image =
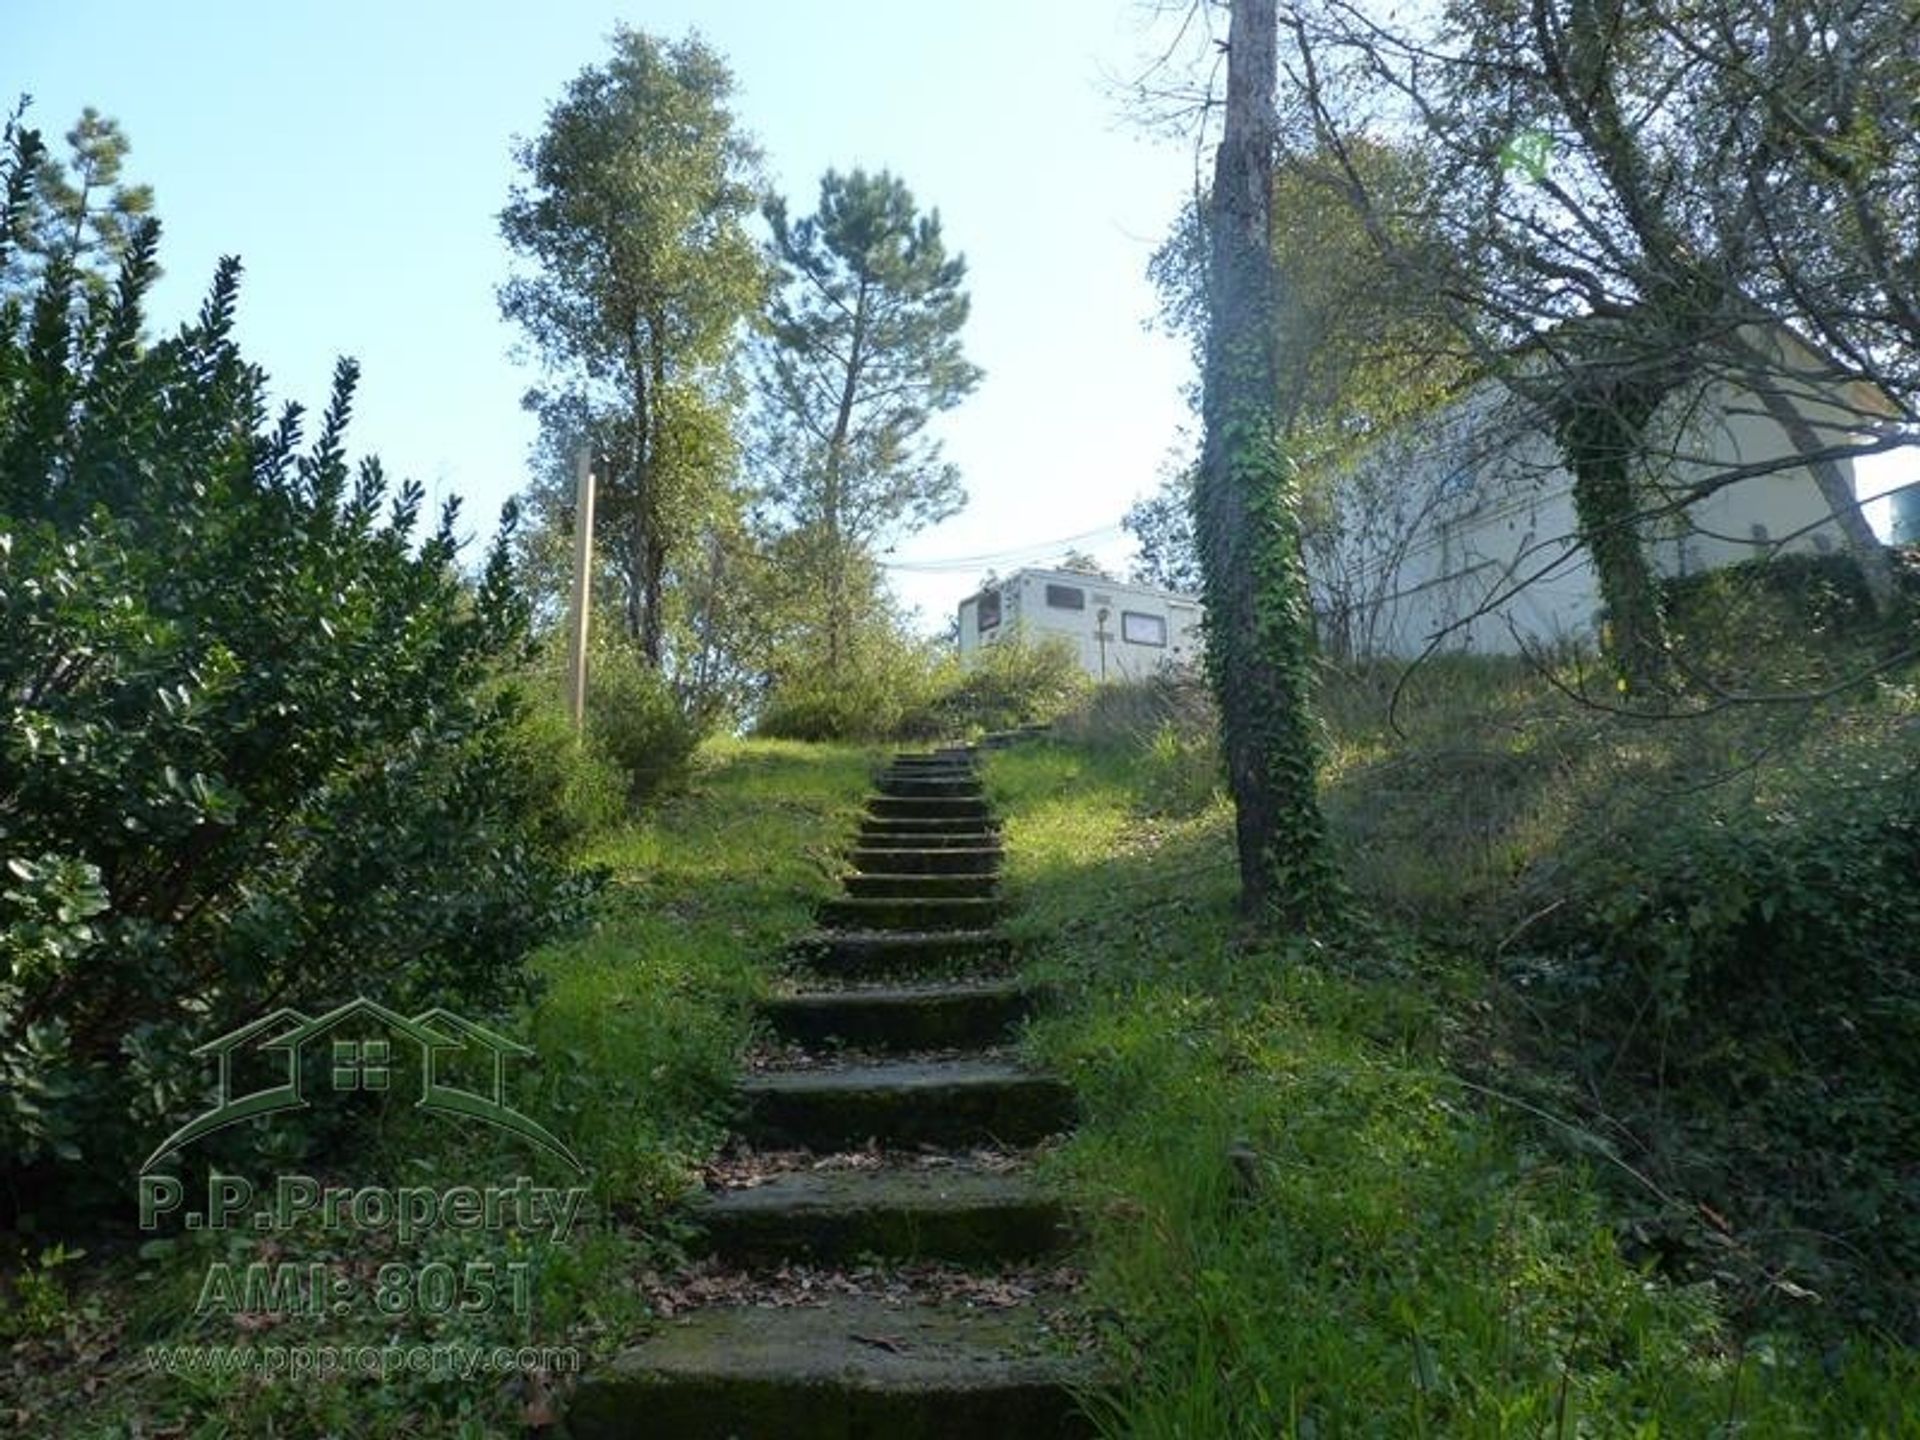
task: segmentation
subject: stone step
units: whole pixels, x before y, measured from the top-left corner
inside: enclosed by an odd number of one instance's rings
[[[923,932],[985,929],[999,919],[1004,907],[998,898],[897,898],[853,896],[837,898],[817,904],[816,917],[823,928],[834,929]]]
[[[975,1440],[979,1437],[1080,1437],[1094,1434],[1073,1396],[1091,1380],[1086,1361],[1062,1354],[1044,1315],[1027,1310],[995,1310],[926,1303],[892,1305],[864,1296],[836,1296],[826,1306],[710,1307],[668,1323],[657,1335],[581,1383],[568,1408],[567,1424],[576,1440],[834,1440]]]
[[[850,853],[850,862],[857,871],[871,876],[904,874],[993,876],[1000,867],[1004,853],[996,844],[972,847],[919,848],[909,841],[898,847],[880,844],[857,847]]]
[[[873,1140],[887,1146],[1030,1145],[1068,1128],[1075,1118],[1072,1091],[1060,1081],[995,1059],[892,1063],[757,1073],[744,1078],[738,1089],[745,1111],[735,1132],[755,1148],[804,1148],[824,1151],[857,1148]]]
[[[996,821],[981,818],[871,817],[862,820],[860,836],[885,836],[944,835],[959,834],[992,837],[997,841],[999,827]]]
[[[952,898],[991,898],[999,882],[993,874],[938,874],[923,872],[892,873],[864,871],[843,876],[843,883],[849,894],[860,898],[927,899]]]
[[[953,798],[962,799],[977,798],[983,795],[984,787],[978,779],[971,776],[887,775],[878,780],[878,792],[884,798]]]
[[[1059,1250],[1072,1239],[1065,1207],[1026,1176],[957,1165],[787,1172],[754,1187],[711,1192],[691,1206],[691,1218],[702,1227],[709,1252],[730,1263],[748,1265],[798,1261],[835,1264],[867,1255],[962,1264],[1024,1261]]]
[[[993,931],[925,933],[843,931],[834,933],[819,932],[798,939],[787,949],[789,958],[819,975],[847,980],[867,980],[886,977],[921,977],[1003,970],[1011,960],[1011,944]]]
[[[924,1050],[990,1045],[1003,1041],[1032,1008],[1032,992],[1013,981],[999,981],[814,992],[774,998],[761,1007],[775,1035],[783,1040],[809,1046],[840,1044],[879,1050]]]
[[[984,793],[984,785],[972,771],[939,772],[925,771],[889,772],[876,776],[870,793],[897,798],[976,798]]]
[[[969,814],[868,814],[860,817],[860,829],[898,829],[904,833],[923,830],[938,835],[959,829],[986,829],[997,832],[1001,824],[990,815]]]
[[[988,820],[990,812],[988,802],[980,796],[943,797],[908,797],[881,795],[870,795],[867,801],[867,812],[871,818],[885,820],[919,819],[928,820],[950,820],[963,819],[978,822]]]

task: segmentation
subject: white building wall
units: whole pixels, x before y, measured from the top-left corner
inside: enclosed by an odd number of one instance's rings
[[[1309,546],[1308,566],[1326,645],[1338,653],[1418,655],[1429,647],[1500,654],[1593,635],[1602,607],[1591,559],[1578,541],[1571,475],[1561,464],[1557,445],[1499,385],[1489,381],[1426,423],[1380,443],[1339,480],[1340,507],[1328,535]],[[1736,481],[1647,528],[1649,558],[1659,573],[1684,574],[1786,551],[1825,551],[1841,545],[1841,531],[1808,469],[1796,466]],[[1761,464],[1798,453],[1781,426],[1762,413],[1757,399],[1723,385],[1694,402],[1675,426],[1677,459],[1670,460],[1650,493],[1683,500],[1687,488],[1733,465]],[[1853,433],[1860,415],[1804,396],[1800,405],[1826,442]],[[1840,462],[1850,489],[1852,468]]]

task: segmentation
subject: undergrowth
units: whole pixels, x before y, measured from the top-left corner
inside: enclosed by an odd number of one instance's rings
[[[148,1371],[148,1345],[396,1347],[418,1345],[573,1347],[583,1368],[630,1344],[651,1323],[635,1277],[678,1260],[682,1235],[671,1209],[719,1138],[766,956],[807,924],[812,903],[832,891],[840,845],[871,779],[873,756],[856,748],[720,740],[701,748],[684,794],[592,841],[583,860],[612,874],[590,929],[540,950],[529,963],[545,984],[521,1031],[537,1053],[516,1064],[512,1097],[581,1159],[585,1175],[515,1139],[392,1103],[357,1110],[352,1152],[290,1161],[326,1185],[455,1187],[510,1184],[521,1173],[540,1186],[585,1186],[585,1213],[563,1241],[528,1226],[433,1234],[405,1245],[386,1234],[311,1227],[259,1237],[242,1230],[169,1230],[160,1238],[107,1235],[80,1255],[58,1247],[22,1257],[0,1284],[0,1339],[13,1345],[0,1396],[0,1429],[9,1434],[102,1437],[132,1434],[484,1436],[552,1431],[569,1377],[565,1373],[325,1375]],[[195,1314],[213,1265],[319,1264],[358,1281],[356,1300],[345,1315],[269,1314],[256,1307]],[[442,1313],[382,1313],[371,1302],[379,1265],[397,1262],[495,1282],[498,1303]],[[248,1139],[259,1170],[276,1173],[272,1121]],[[527,1306],[508,1304],[507,1265],[526,1266]]]
[[[1165,766],[1119,746],[1051,745],[997,756],[989,780],[1006,822],[1017,931],[1032,974],[1053,986],[1062,1003],[1031,1035],[1037,1055],[1069,1075],[1080,1091],[1086,1121],[1054,1162],[1089,1218],[1092,1306],[1113,1318],[1109,1350],[1128,1382],[1101,1403],[1107,1431],[1131,1436],[1568,1435],[1915,1435],[1920,1372],[1912,1353],[1867,1332],[1816,1342],[1789,1325],[1760,1326],[1725,1281],[1662,1275],[1652,1255],[1629,1255],[1614,1138],[1499,1084],[1484,1063],[1502,1028],[1482,956],[1407,939],[1375,939],[1361,953],[1335,954],[1234,932],[1230,809],[1195,787],[1184,807],[1164,803]]]

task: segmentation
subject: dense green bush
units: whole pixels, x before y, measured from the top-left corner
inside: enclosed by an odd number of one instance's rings
[[[570,719],[561,692],[544,672],[515,677],[510,683],[512,718],[505,737],[501,784],[514,792],[516,809],[530,820],[543,847],[555,853],[574,854],[587,840],[617,825],[628,813],[629,778],[596,744],[583,744]]]
[[[1017,632],[979,650],[964,662],[950,661],[935,692],[930,708],[946,732],[961,733],[1004,729],[1023,724],[1052,721],[1090,691],[1092,684],[1070,643],[1056,639],[1032,641]]]
[[[938,656],[930,645],[896,634],[872,637],[836,679],[815,668],[777,680],[756,725],[758,733],[774,738],[809,740],[932,740],[1054,719],[1088,692],[1091,685],[1070,645],[1060,641],[1032,642],[1014,634],[964,660],[954,655]]]
[[[1670,1184],[1706,1198],[1742,1234],[1764,1236],[1769,1278],[1820,1294],[1831,1317],[1920,1334],[1920,1086],[1920,762],[1884,752],[1801,776],[1791,793],[1670,804],[1606,844],[1579,845],[1553,887],[1566,902],[1542,922],[1510,972],[1552,1022],[1592,1093],[1640,1137]],[[1690,1228],[1656,1242],[1710,1273],[1727,1259],[1708,1235]]]
[[[89,1180],[118,1193],[130,1164],[205,1097],[194,1045],[275,1005],[329,1005],[362,993],[402,1008],[444,1002],[472,1015],[501,1011],[523,993],[522,952],[577,906],[582,887],[559,852],[566,838],[534,813],[542,790],[521,705],[495,678],[524,659],[526,608],[511,586],[504,542],[472,586],[459,573],[452,506],[418,538],[419,486],[390,491],[375,461],[350,469],[342,448],[356,372],[344,361],[313,443],[303,448],[299,408],[266,422],[264,375],[241,357],[230,335],[240,267],[224,261],[199,319],[162,344],[143,342],[142,299],[155,272],[156,224],[135,234],[116,287],[95,294],[60,261],[0,309],[0,1160],[15,1182],[11,1200],[82,1200]],[[25,202],[28,168],[17,149],[6,172],[10,224]]]
[[[1896,550],[1890,554],[1899,599],[1886,616],[1878,615],[1855,560],[1848,554],[1785,554],[1663,581],[1673,640],[1692,688],[1788,691],[1827,690],[1890,656],[1911,651],[1920,635],[1920,576],[1911,569],[1909,557]]]
[[[633,646],[609,640],[596,646],[588,658],[587,729],[592,748],[614,766],[623,778],[627,799],[639,806],[680,786],[687,777],[694,752],[705,735],[704,727],[689,716],[671,688],[657,672],[645,664]]]
[[[755,723],[756,732],[772,739],[869,741],[900,738],[933,738],[939,723],[928,715],[943,669],[929,645],[910,638],[889,621],[872,627],[859,636],[853,656],[833,675],[822,665],[793,664],[777,675]]]

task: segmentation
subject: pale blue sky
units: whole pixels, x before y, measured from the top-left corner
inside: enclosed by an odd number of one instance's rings
[[[0,94],[33,93],[33,121],[54,138],[89,102],[121,120],[134,143],[129,175],[154,185],[166,232],[152,318],[168,328],[193,310],[222,252],[244,258],[241,343],[286,398],[322,404],[334,356],[351,353],[364,367],[353,445],[436,491],[463,495],[470,527],[490,532],[501,502],[522,485],[531,424],[517,404],[533,373],[508,358],[514,333],[498,319],[493,293],[508,264],[494,221],[512,179],[510,139],[538,131],[547,105],[580,67],[603,60],[615,22],[674,38],[696,26],[733,64],[737,114],[764,150],[771,179],[807,211],[826,167],[890,168],[942,214],[948,238],[970,261],[973,314],[966,345],[988,378],[942,429],[972,495],[966,513],[903,544],[902,558],[979,556],[1108,527],[1081,545],[1116,563],[1128,553],[1116,521],[1132,499],[1153,489],[1187,417],[1181,391],[1190,371],[1182,344],[1142,329],[1153,307],[1144,264],[1194,182],[1192,149],[1145,139],[1124,121],[1108,81],[1137,70],[1151,50],[1147,8],[1130,0],[974,0],[958,5],[803,0],[616,5],[594,0],[385,0],[1,0]],[[984,566],[898,577],[898,589],[937,627]]]

